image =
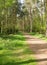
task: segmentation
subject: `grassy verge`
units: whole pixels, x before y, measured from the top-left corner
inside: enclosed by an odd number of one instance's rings
[[[47,37],[45,35],[37,33],[30,33],[31,35],[37,38],[39,38],[43,40],[47,41]]]
[[[32,51],[30,50],[28,46],[25,42],[25,39],[23,35],[20,35],[16,34],[18,35],[14,35],[10,34],[12,35],[5,35],[7,36],[3,35],[3,37],[1,34],[0,39],[0,65],[36,65],[36,62],[33,62],[34,59],[32,55]]]

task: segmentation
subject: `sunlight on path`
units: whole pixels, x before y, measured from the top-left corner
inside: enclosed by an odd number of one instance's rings
[[[37,63],[37,65],[47,65],[47,42],[43,40],[36,38],[28,34],[25,34],[24,36],[26,39],[27,44],[28,44],[30,49],[34,52],[33,56],[36,58],[34,62],[36,61]]]

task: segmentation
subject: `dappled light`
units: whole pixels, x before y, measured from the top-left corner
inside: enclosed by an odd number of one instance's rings
[[[34,62],[35,63],[31,62],[33,63],[29,62],[31,63],[25,63],[23,62],[32,58],[33,59],[34,58],[31,54],[33,53],[29,48],[25,41],[25,37],[21,35],[8,35],[7,37],[5,36],[2,37],[1,35],[0,40],[0,64],[7,65],[5,64],[10,65],[17,65],[15,64],[19,65],[23,64],[21,65],[25,64],[29,64],[27,65],[32,64],[32,65],[36,63]],[[2,40],[1,41],[1,39],[2,39]],[[1,42],[2,42],[2,43],[1,44]],[[1,59],[2,59],[2,60],[1,61]]]
[[[0,0],[0,65],[47,65],[47,0]]]

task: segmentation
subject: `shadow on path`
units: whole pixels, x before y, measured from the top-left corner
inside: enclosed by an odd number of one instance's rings
[[[40,59],[32,60],[32,59],[20,62],[16,62],[12,61],[14,62],[9,62],[3,65],[18,65],[27,64],[33,62],[31,63],[36,62],[47,61],[47,57],[46,59]]]
[[[47,42],[41,39],[36,38],[28,34],[25,34],[26,42],[27,42],[29,47],[33,52],[34,55],[36,59],[34,60],[29,60],[27,61],[28,63],[31,62],[38,62],[38,64],[36,65],[47,65]],[[26,61],[24,62],[26,63]]]

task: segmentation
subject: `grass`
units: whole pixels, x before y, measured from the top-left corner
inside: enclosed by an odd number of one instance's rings
[[[31,50],[30,48],[29,50],[29,46],[25,43],[25,39],[23,35],[19,34],[21,35],[16,34],[18,35],[15,34],[15,35],[10,34],[12,35],[2,35],[4,36],[0,35],[0,65],[36,65],[36,62],[34,62],[34,57],[31,55],[33,54]]]
[[[29,33],[32,35],[37,38],[39,38],[43,40],[47,41],[47,37],[45,35],[37,33]]]

